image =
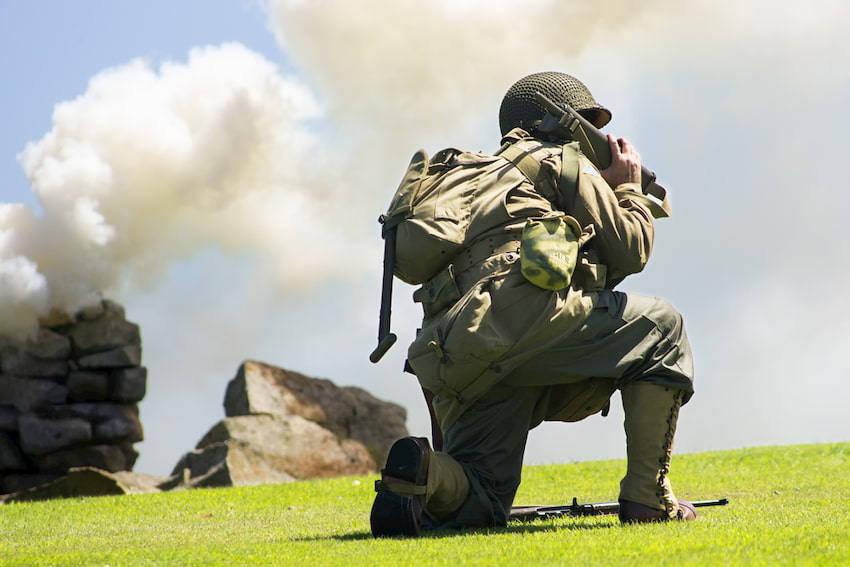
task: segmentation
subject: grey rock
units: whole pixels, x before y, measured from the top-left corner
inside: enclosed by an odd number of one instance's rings
[[[21,412],[14,407],[14,406],[6,404],[0,404],[0,432],[13,432],[17,433],[18,429],[18,418]]]
[[[38,358],[27,352],[7,348],[0,352],[0,370],[6,373],[21,376],[44,377],[62,376],[68,372],[69,366],[67,360],[47,360]]]
[[[340,439],[326,429],[300,416],[283,417],[267,415],[228,417],[214,426],[199,442],[196,451],[188,454],[176,465],[172,475],[184,479],[182,485],[224,486],[284,482],[301,479],[375,473],[376,463],[362,443],[348,439]]]
[[[0,474],[0,495],[7,495],[29,489],[40,485],[49,483],[59,479],[64,475],[37,473],[28,472],[14,473],[8,473]],[[0,502],[5,498],[0,496]]]
[[[42,377],[59,376],[66,374],[68,370],[68,358],[71,350],[70,341],[66,336],[45,328],[39,328],[35,336],[27,341],[17,341],[6,338],[0,340],[0,370],[13,375]]]
[[[77,418],[61,419],[44,419],[32,414],[23,414],[19,419],[21,449],[25,454],[33,456],[41,456],[65,448],[89,442],[92,438],[92,432],[90,422]]]
[[[104,443],[129,442],[133,443],[143,441],[144,438],[142,426],[137,416],[133,415],[125,415],[123,416],[117,416],[95,424],[93,427],[93,441]]]
[[[125,320],[124,309],[112,302],[106,300],[103,304],[104,311],[94,319],[89,315],[79,321],[67,331],[76,357],[99,352],[108,351],[127,346],[141,346],[141,336],[139,326]]]
[[[34,378],[26,378],[4,374],[0,374],[0,404],[14,406],[20,413],[29,412],[49,405],[62,404],[67,400],[67,388],[51,380]]]
[[[401,406],[376,398],[364,390],[353,387],[339,387],[329,380],[310,378],[301,374],[255,361],[245,361],[227,387],[224,404],[226,416],[269,414],[283,416],[296,415],[315,422],[331,431],[339,437],[357,440],[367,447],[377,462],[383,462],[392,444],[398,439],[409,435],[406,426],[406,410]]]
[[[77,362],[80,368],[86,369],[121,368],[139,366],[141,363],[141,346],[121,346],[107,351],[99,352],[80,357]]]
[[[164,479],[158,477],[125,471],[112,473],[91,467],[82,467],[69,470],[67,475],[53,481],[11,494],[2,498],[6,502],[20,502],[44,500],[57,498],[90,497],[109,495],[135,494],[160,492],[158,486]]]
[[[27,463],[25,457],[18,447],[17,444],[8,434],[0,433],[0,474],[6,473],[10,471],[25,471],[27,468]]]
[[[25,353],[39,359],[46,360],[64,360],[68,359],[71,351],[71,343],[69,338],[62,334],[46,328],[42,327],[36,332],[35,336],[22,342],[7,338],[0,339],[0,352],[6,353],[15,351]]]
[[[142,400],[146,394],[147,378],[147,368],[140,366],[137,367],[125,368],[113,370],[110,377],[110,391],[109,396],[111,400],[125,402],[137,402]]]
[[[249,447],[237,442],[228,443],[222,442],[188,453],[180,460],[175,468],[172,482],[161,485],[161,488],[170,490],[177,489],[234,486],[246,486],[262,484],[291,482],[296,479],[284,471],[275,467],[263,455],[259,455]]]
[[[57,419],[79,417],[94,422],[102,422],[117,418],[122,418],[137,419],[139,411],[137,405],[133,404],[125,404],[109,402],[100,403],[90,402],[85,402],[81,403],[72,403],[52,408],[44,414]]]
[[[102,401],[108,399],[110,386],[108,372],[86,371],[74,371],[69,373],[67,382],[68,394],[69,399],[80,401]]]
[[[80,467],[92,467],[111,472],[115,472],[132,469],[138,454],[129,447],[111,444],[99,444],[70,448],[35,457],[39,472],[61,474],[73,468]]]

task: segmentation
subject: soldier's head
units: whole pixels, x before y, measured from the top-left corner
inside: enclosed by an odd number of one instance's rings
[[[519,127],[533,134],[547,112],[534,98],[535,93],[539,92],[557,104],[566,103],[596,127],[601,128],[611,120],[611,111],[597,103],[585,85],[573,76],[558,72],[543,72],[529,75],[514,83],[507,92],[501,104],[499,116],[501,133],[504,135],[514,128]]]

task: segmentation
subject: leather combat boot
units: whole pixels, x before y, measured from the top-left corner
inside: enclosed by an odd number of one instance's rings
[[[628,466],[627,472],[620,485],[620,521],[624,523],[661,521],[678,519],[689,520],[696,518],[696,510],[689,502],[676,499],[668,477],[679,409],[682,403],[683,391],[646,382],[636,382],[625,387],[621,390],[625,417],[624,426],[626,434]]]
[[[431,451],[430,444],[426,438],[406,437],[395,442],[388,453],[386,465],[381,471],[381,479],[375,482],[376,497],[371,512],[370,520],[373,537],[414,536],[420,535],[426,494],[426,487]]]
[[[677,500],[679,507],[679,514],[676,518],[671,518],[666,510],[655,509],[645,505],[620,499],[619,519],[623,523],[642,523],[666,521],[673,519],[689,520],[696,519],[697,513],[693,505],[687,500]]]

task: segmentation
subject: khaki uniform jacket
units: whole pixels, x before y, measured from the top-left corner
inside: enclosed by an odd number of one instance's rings
[[[624,277],[642,270],[649,258],[654,234],[653,218],[637,183],[625,183],[612,190],[574,143],[563,146],[538,140],[517,128],[503,139],[532,154],[542,165],[536,186],[506,159],[496,175],[480,182],[462,214],[469,214],[469,245],[446,270],[418,289],[413,299],[422,303],[425,316],[417,336],[408,349],[408,360],[423,387],[435,392],[434,409],[442,431],[446,431],[470,405],[517,366],[550,347],[580,326],[596,304],[596,290],[611,288]],[[560,209],[575,218],[584,231],[580,241],[585,243],[570,287],[557,291],[545,290],[527,281],[520,271],[519,240],[526,219],[542,216]]]

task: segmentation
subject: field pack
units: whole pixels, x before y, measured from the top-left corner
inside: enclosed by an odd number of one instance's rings
[[[449,264],[465,246],[469,221],[469,205],[482,179],[493,179],[485,172],[505,167],[504,158],[449,148],[438,152],[431,160],[423,149],[415,153],[393,198],[386,214],[382,217],[385,232],[395,228],[395,255],[394,274],[407,283],[417,285],[428,281]]]
[[[541,165],[537,158],[513,144],[507,143],[495,155],[467,152],[452,148],[443,149],[430,158],[424,150],[417,151],[412,158],[385,214],[380,217],[385,242],[384,265],[378,345],[369,358],[376,363],[397,339],[390,331],[390,318],[393,276],[411,285],[425,284],[445,270],[469,244],[471,204],[477,193],[489,189],[491,184],[498,183],[508,160],[552,202],[559,200],[552,185],[542,182]],[[577,247],[573,242],[564,242],[568,246],[572,246],[570,266],[560,262],[535,262],[534,266],[547,270],[553,266],[562,270],[554,281],[543,273],[531,274],[530,281],[544,287],[555,281],[560,282],[549,289],[559,288],[569,283]],[[578,162],[577,158],[562,161],[561,177],[569,180],[568,186],[575,186]],[[562,214],[554,225],[548,222],[538,223],[538,228],[558,226],[571,218]],[[552,245],[537,246],[538,258],[553,251]],[[558,234],[571,236],[577,226],[570,226]],[[570,150],[569,155],[577,156],[577,146]]]

